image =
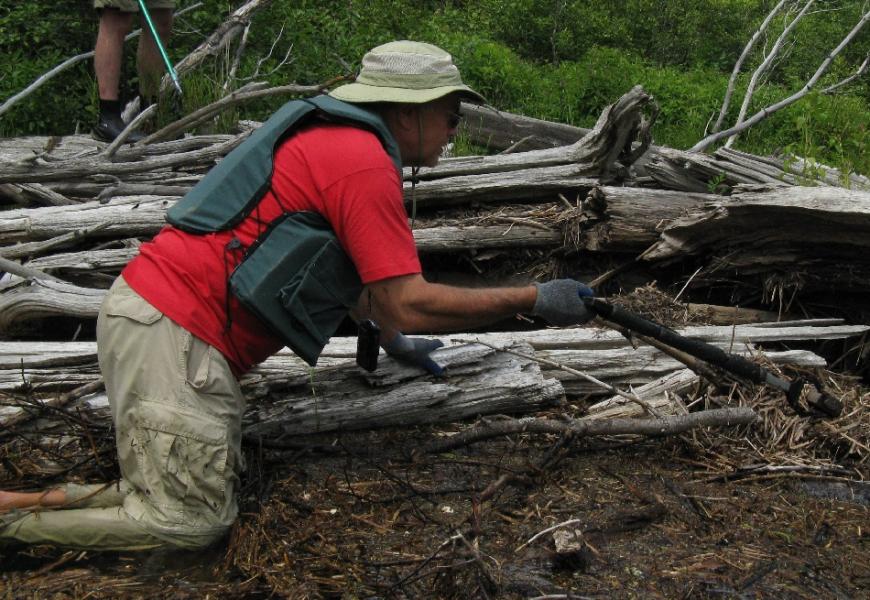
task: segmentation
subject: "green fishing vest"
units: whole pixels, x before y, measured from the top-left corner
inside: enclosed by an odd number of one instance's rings
[[[363,287],[354,264],[344,251],[330,225],[323,216],[312,212],[287,212],[275,219],[250,247],[229,278],[229,288],[242,304],[273,330],[286,345],[313,367],[323,348],[358,299]],[[167,222],[189,233],[203,234],[232,229],[249,215],[270,187],[275,147],[299,127],[317,120],[351,125],[369,130],[376,134],[401,174],[401,158],[395,140],[379,116],[354,105],[324,95],[313,98],[288,102],[204,177],[185,197],[167,211]]]

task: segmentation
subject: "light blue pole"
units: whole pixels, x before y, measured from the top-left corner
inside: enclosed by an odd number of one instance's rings
[[[176,89],[180,96],[182,89],[177,74],[171,63],[146,6],[144,0],[138,0],[141,12],[144,16],[150,30],[153,39],[159,50],[168,72]]]

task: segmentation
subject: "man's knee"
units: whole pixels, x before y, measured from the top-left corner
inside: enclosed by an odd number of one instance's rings
[[[173,19],[173,10],[166,8],[155,8],[149,13],[156,28],[161,38],[166,38],[171,34]],[[143,28],[143,31],[147,26],[143,16],[141,19]]]
[[[134,19],[134,13],[124,12],[116,8],[107,7],[100,9],[100,17],[99,24],[100,32],[109,35],[123,38],[131,31]]]

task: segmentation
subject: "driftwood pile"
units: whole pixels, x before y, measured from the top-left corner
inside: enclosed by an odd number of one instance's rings
[[[727,284],[735,301],[774,309],[773,319],[796,302],[811,302],[834,291],[845,313],[856,309],[849,301],[870,291],[870,182],[863,178],[723,149],[711,156],[652,146],[651,130],[657,110],[652,98],[637,86],[603,112],[594,129],[586,131],[466,105],[466,134],[472,142],[504,150],[501,154],[446,159],[436,168],[423,170],[414,182],[406,172],[405,198],[419,209],[413,231],[430,277],[449,279],[459,269],[505,283],[565,274],[613,287],[623,271],[650,278],[670,273],[692,274],[682,286],[698,298]],[[79,324],[89,331],[106,288],[137,251],[137,247],[163,227],[165,211],[257,126],[248,122],[234,135],[191,135],[172,141],[121,146],[104,144],[83,136],[0,140],[0,199],[17,207],[0,211],[0,312],[0,370],[0,390],[9,394],[64,393],[64,403],[100,386],[93,342],[50,341],[56,323]],[[595,379],[619,386],[643,386],[632,401],[613,400],[591,411],[592,416],[680,415],[681,408],[665,390],[676,392],[698,384],[699,378],[653,348],[632,349],[621,335],[590,328],[563,330],[550,329],[449,336],[435,358],[448,367],[448,380],[430,380],[385,358],[376,373],[366,375],[353,365],[353,339],[334,340],[316,369],[309,369],[287,352],[268,360],[242,381],[248,396],[272,400],[252,407],[247,418],[249,436],[446,421],[492,413],[522,413],[568,400],[611,395]],[[868,327],[832,320],[728,327],[747,320],[771,320],[771,312],[712,307],[709,313],[719,325],[684,331],[734,352],[755,353],[758,343],[846,338],[864,334]],[[770,361],[824,368],[825,360],[809,351],[768,352]],[[16,405],[2,417],[9,428],[35,407]]]

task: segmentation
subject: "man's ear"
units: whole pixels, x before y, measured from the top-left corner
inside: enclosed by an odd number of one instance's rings
[[[404,131],[416,131],[418,127],[418,112],[419,108],[415,105],[411,104],[404,104],[398,106],[394,113],[395,123],[397,127]]]

